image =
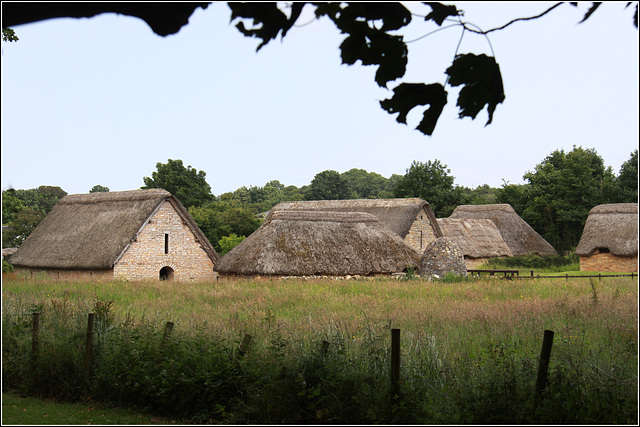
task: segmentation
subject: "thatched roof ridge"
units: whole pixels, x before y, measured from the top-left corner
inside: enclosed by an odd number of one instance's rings
[[[503,239],[510,249],[514,256],[523,255],[532,253],[540,255],[552,255],[556,254],[555,249],[527,223],[523,220],[509,204],[489,204],[487,205],[464,205],[456,207],[450,218],[459,219],[489,219],[495,224]]]
[[[69,269],[111,269],[151,217],[165,201],[170,202],[215,264],[219,256],[182,204],[170,192],[160,189],[114,192],[67,195],[60,200],[19,248],[9,259],[12,264],[19,267]]]
[[[282,202],[275,206],[271,211],[292,210],[302,210],[309,211],[313,210],[345,212],[365,212],[375,215],[377,219],[402,238],[408,234],[415,219],[422,212],[426,215],[433,226],[436,237],[442,237],[442,233],[429,203],[419,198],[397,198],[393,199],[359,199],[304,201],[294,201]]]
[[[621,203],[619,204],[605,204],[596,206],[589,212],[581,238],[575,252],[581,256],[588,256],[595,250],[599,248],[607,248],[612,254],[620,256],[638,256],[638,203]]]
[[[335,276],[385,274],[401,272],[409,266],[418,268],[420,260],[420,254],[406,244],[401,238],[386,227],[374,215],[360,212],[304,211],[272,211],[267,219],[258,229],[222,258],[215,268],[221,274],[280,276],[331,275]]]
[[[444,236],[450,238],[460,249],[464,256],[471,258],[479,258],[508,257],[513,255],[511,250],[503,239],[494,223],[488,219],[476,219],[462,218],[458,219],[450,218],[437,219],[440,227],[443,232]]]

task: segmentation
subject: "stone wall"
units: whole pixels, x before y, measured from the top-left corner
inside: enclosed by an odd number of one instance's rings
[[[436,240],[437,236],[427,214],[422,209],[415,219],[407,235],[405,236],[404,241],[410,246],[415,249],[422,255],[428,244]]]
[[[435,240],[429,244],[425,250],[421,260],[419,274],[429,277],[437,276],[438,278],[442,278],[448,273],[452,273],[463,276],[467,275],[467,269],[465,265],[464,257],[459,247],[449,238],[443,237]]]
[[[595,253],[589,256],[580,256],[580,271],[601,271],[624,272],[638,272],[638,256],[617,256],[610,253]]]
[[[132,280],[158,279],[162,268],[169,267],[173,273],[172,280],[181,281],[202,280],[206,281],[215,279],[214,267],[213,262],[202,247],[196,240],[194,235],[170,202],[166,200],[138,235],[137,241],[133,242],[114,268],[114,277]],[[165,243],[169,252],[165,254]]]

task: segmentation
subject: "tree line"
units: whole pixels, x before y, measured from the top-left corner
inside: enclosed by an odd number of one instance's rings
[[[262,186],[246,186],[215,196],[206,180],[206,173],[184,165],[182,160],[168,159],[167,163],[157,163],[150,177],[144,177],[142,189],[163,188],[176,196],[187,209],[217,251],[223,255],[257,229],[261,224],[266,212],[282,201],[418,197],[428,201],[439,218],[448,217],[457,205],[507,203],[558,251],[571,251],[576,247],[589,211],[594,206],[605,203],[638,203],[638,150],[632,152],[629,159],[623,163],[617,177],[595,150],[574,146],[570,152],[556,150],[523,176],[526,184],[514,184],[504,181],[499,189],[486,184],[473,188],[456,185],[450,169],[438,160],[413,161],[404,175],[395,174],[387,178],[377,173],[355,168],[342,173],[332,170],[319,171],[309,185],[298,187],[273,180]],[[24,190],[10,189],[2,192],[2,208],[3,224],[10,226],[3,233],[3,247],[16,247],[22,242],[66,192],[59,187],[41,186],[36,189]],[[88,192],[107,192],[109,187],[96,185]]]

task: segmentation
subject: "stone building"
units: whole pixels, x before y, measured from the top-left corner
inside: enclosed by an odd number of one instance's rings
[[[443,235],[432,209],[429,203],[419,198],[398,198],[396,199],[363,199],[341,200],[302,201],[282,202],[275,206],[271,211],[289,210],[348,212],[363,212],[372,214],[383,224],[399,236],[411,247],[420,253],[424,252],[428,244]]]
[[[9,259],[16,272],[33,275],[41,272],[61,279],[74,280],[126,279],[131,280],[164,279],[180,281],[199,280],[211,280],[215,277],[214,268],[219,256],[182,204],[170,192],[160,189],[70,195],[63,197]]]
[[[575,252],[580,258],[580,271],[589,271],[638,272],[638,203],[620,203],[618,204],[605,204],[596,206],[590,211],[579,243]]]

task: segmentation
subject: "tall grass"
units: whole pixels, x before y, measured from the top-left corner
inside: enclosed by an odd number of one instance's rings
[[[71,399],[90,398],[132,403],[161,415],[180,417],[193,422],[271,423],[506,423],[636,423],[637,415],[637,279],[624,278],[555,280],[517,280],[485,279],[431,282],[421,280],[369,279],[350,280],[296,279],[221,280],[211,283],[141,282],[74,283],[39,279],[29,281],[6,275],[3,284],[3,388],[20,388],[25,393]],[[555,330],[549,384],[534,413],[532,397],[543,330]],[[83,340],[88,312],[97,312],[97,346],[92,378],[88,385],[82,378]],[[389,396],[390,328],[402,329],[401,396]],[[23,381],[29,374],[30,312],[41,311],[41,351],[36,381]],[[234,358],[238,344],[246,333],[253,337],[248,354],[241,361]],[[174,332],[165,347],[159,345],[166,321],[175,322]],[[330,343],[327,354],[320,352],[322,340]]]

